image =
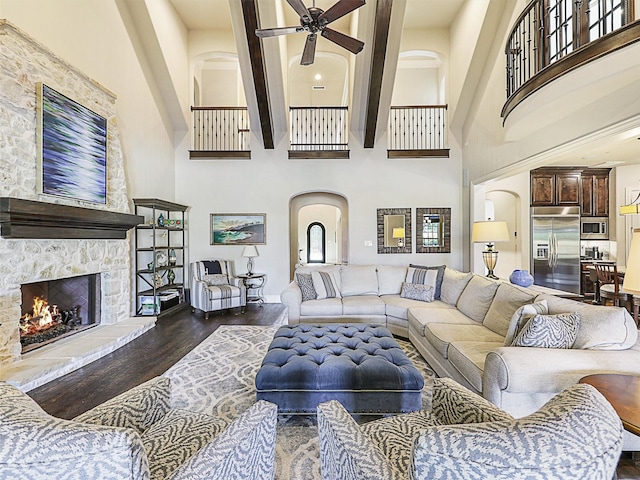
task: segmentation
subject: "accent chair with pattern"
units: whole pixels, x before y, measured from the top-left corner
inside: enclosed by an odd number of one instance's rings
[[[43,480],[165,480],[222,479],[271,480],[274,476],[277,406],[260,400],[230,424],[220,418],[171,407],[169,378],[157,377],[71,420],[63,420],[49,415],[21,390],[0,381],[0,479]]]
[[[231,262],[227,260],[204,260],[191,263],[191,303],[192,309],[202,310],[207,320],[210,312],[239,307],[244,311],[246,304],[246,288],[241,279],[234,277],[232,271]]]
[[[562,480],[573,479],[608,480],[613,479],[622,448],[622,425],[614,409],[596,389],[587,385],[573,385],[555,396],[536,412],[520,419],[515,419],[483,398],[448,378],[434,379],[432,410],[389,417],[359,425],[336,400],[317,406],[322,478],[328,480],[464,479],[471,480],[522,478],[548,480],[553,479]]]

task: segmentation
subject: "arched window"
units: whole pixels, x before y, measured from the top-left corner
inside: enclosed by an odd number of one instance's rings
[[[308,226],[307,233],[307,263],[325,263],[325,226],[318,222],[313,222]]]

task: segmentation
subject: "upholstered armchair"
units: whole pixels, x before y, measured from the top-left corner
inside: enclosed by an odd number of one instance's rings
[[[535,479],[610,479],[614,477],[622,446],[622,425],[614,409],[597,390],[587,385],[574,385],[555,396],[538,411],[526,417],[515,419],[486,400],[449,379],[434,379],[432,412],[424,411],[384,418],[360,426],[338,402],[332,401],[317,406],[322,478],[328,480],[464,479],[469,480],[528,478]]]
[[[272,480],[274,475],[277,406],[267,402],[258,402],[230,424],[218,418],[185,410],[172,409],[170,405],[170,383],[168,378],[157,377],[71,420],[62,420],[49,415],[24,393],[7,383],[0,382],[0,479],[45,480],[84,480],[88,479],[117,480],[257,479]]]
[[[246,288],[241,279],[234,277],[232,273],[231,262],[226,260],[204,260],[191,263],[191,305],[193,310],[200,310],[204,312],[205,319],[209,319],[209,312],[238,307],[243,311],[246,304]]]

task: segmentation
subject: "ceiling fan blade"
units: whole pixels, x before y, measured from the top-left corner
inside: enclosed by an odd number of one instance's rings
[[[255,34],[261,38],[270,37],[295,33],[303,31],[305,29],[300,26],[298,27],[281,27],[261,29],[256,29]]]
[[[302,55],[300,64],[305,66],[310,65],[314,63],[315,54],[317,39],[317,35],[314,33],[308,35]]]
[[[365,0],[340,0],[319,16],[318,21],[321,26],[326,25],[361,7],[361,6],[365,5]]]
[[[364,48],[364,43],[359,40],[341,33],[335,30],[328,28],[324,28],[321,33],[321,35],[336,44],[346,49],[355,54],[359,53]]]
[[[311,14],[306,6],[303,2],[303,0],[287,0],[290,6],[294,9],[301,19],[302,23],[310,23],[312,20]]]

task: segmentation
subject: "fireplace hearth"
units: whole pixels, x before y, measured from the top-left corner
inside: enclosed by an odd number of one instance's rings
[[[99,324],[100,320],[99,297],[100,299],[100,277],[97,273],[75,277],[25,284],[21,285],[22,295],[22,314],[19,324],[22,353],[32,350]]]

